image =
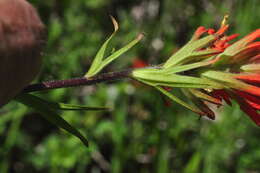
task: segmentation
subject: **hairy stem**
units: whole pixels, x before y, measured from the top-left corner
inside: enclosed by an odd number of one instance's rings
[[[48,81],[36,84],[33,84],[26,87],[23,91],[25,93],[31,92],[48,90],[62,88],[74,87],[86,85],[91,85],[104,82],[117,80],[127,78],[129,78],[132,71],[133,70],[124,70],[126,71],[122,71],[116,72],[106,73],[98,75],[88,78],[84,77],[80,78],[75,78],[62,80]]]

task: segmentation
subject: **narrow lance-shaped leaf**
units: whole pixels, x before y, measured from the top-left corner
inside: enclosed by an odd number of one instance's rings
[[[46,101],[46,105],[48,103],[51,108],[56,110],[71,111],[101,111],[108,110],[108,108],[106,107],[96,107],[86,106],[80,105],[76,105],[61,103],[55,103]]]
[[[205,66],[211,65],[211,64],[215,62],[215,60],[211,60],[209,61],[205,61],[189,64],[185,65],[181,65],[177,66],[164,69],[160,70],[157,70],[162,72],[160,73],[171,74],[172,74],[186,71],[191,70]]]
[[[85,76],[88,77],[94,76],[95,75],[95,71],[98,69],[101,64],[104,57],[105,52],[110,41],[114,36],[118,30],[119,27],[117,22],[114,17],[110,16],[114,27],[114,31],[111,35],[104,43],[99,50],[94,59],[92,64],[91,65],[90,69],[88,71]]]
[[[44,100],[40,98],[30,94],[23,94],[19,95],[15,98],[17,101],[22,103],[27,106],[31,107],[37,111],[46,119],[55,125],[63,129],[68,132],[77,137],[83,142],[85,146],[88,146],[88,142],[86,138],[75,128],[72,126],[65,120],[53,109],[50,106],[49,102],[47,102]]]
[[[202,74],[202,75],[210,79],[218,81],[221,84],[227,88],[236,89],[237,89],[248,92],[249,93],[258,96],[260,96],[260,88],[257,86],[251,85],[236,79],[235,79],[237,75],[235,74],[231,74],[223,72],[217,71],[208,71],[203,73]]]
[[[260,71],[260,64],[246,64],[248,65],[244,65],[240,67],[240,69],[246,72],[255,72],[259,73]]]
[[[197,108],[193,106],[192,106],[185,102],[180,99],[169,92],[161,87],[158,86],[156,87],[155,88],[168,97],[172,100],[185,107],[189,109],[194,112],[199,114],[202,115],[205,113],[201,111]]]
[[[159,86],[169,87],[174,88],[198,88],[211,89],[213,88],[208,85],[200,84],[181,83],[168,83],[156,82],[148,80],[141,79],[139,78],[135,78],[136,80],[141,82],[142,83],[147,84],[154,87]]]
[[[86,77],[91,77],[97,74],[98,73],[105,67],[120,56],[124,53],[126,52],[139,42],[143,37],[144,36],[143,34],[139,34],[135,39],[120,49],[116,51],[113,51],[113,53],[111,55],[104,59],[104,57],[105,51],[110,41],[114,36],[115,35],[117,30],[118,30],[118,25],[116,21],[113,17],[111,17],[114,25],[115,30],[114,32],[109,38],[102,46],[98,53],[97,54],[89,70],[85,76]]]
[[[194,51],[205,46],[217,38],[213,35],[209,35],[201,39],[194,41],[188,43],[184,46],[178,51],[169,58],[163,66],[165,68],[173,67],[174,66],[178,64],[190,56],[191,56]]]
[[[218,81],[221,85],[225,85],[225,87],[235,88],[238,89],[250,88],[250,85],[238,80],[234,78],[235,76],[235,74],[233,74],[217,71],[207,71],[203,73],[202,72],[202,76]]]
[[[203,92],[196,89],[188,89],[190,90],[190,94],[191,93],[195,96],[202,99],[218,105],[221,105],[222,101],[221,100],[211,96]]]
[[[111,55],[104,60],[99,68],[101,70],[110,63],[116,59],[121,55],[126,52],[139,42],[144,36],[142,33],[140,34],[132,41],[120,49],[116,51]]]
[[[173,74],[164,74],[150,72],[149,68],[147,72],[146,69],[136,69],[138,70],[134,70],[132,74],[133,78],[140,79],[144,80],[149,81],[156,84],[157,83],[163,84],[164,82],[164,86],[168,84],[172,85],[176,84],[180,84],[199,85],[207,86],[215,89],[219,89],[223,88],[222,86],[215,82],[208,79],[200,78],[196,77],[188,76]]]
[[[182,88],[182,90],[185,96],[186,95],[189,99],[190,100],[195,104],[193,105],[196,105],[198,109],[202,112],[203,112],[203,115],[205,115],[209,118],[214,120],[215,118],[214,112],[200,99],[199,98],[194,96],[193,93],[190,92],[190,90],[183,90]]]
[[[100,65],[96,68],[96,70],[92,72],[91,76],[97,75],[96,74],[98,73],[105,67],[110,63],[116,59],[124,53],[126,52],[135,45],[143,38],[143,34],[139,34],[136,38],[137,39],[135,39],[122,48],[116,51],[111,55],[102,61]],[[89,77],[90,77],[90,76],[86,76]]]
[[[155,86],[151,83],[140,79],[138,80],[143,83],[151,86],[155,88],[163,94],[168,97],[175,102],[187,108],[192,111],[201,115],[205,114],[197,108],[190,105],[182,100],[175,96],[171,93],[166,90],[160,86]]]

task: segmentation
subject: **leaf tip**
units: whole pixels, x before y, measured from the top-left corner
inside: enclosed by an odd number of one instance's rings
[[[138,40],[142,40],[144,38],[145,34],[143,31],[142,33],[140,33],[138,34],[136,39]]]
[[[110,17],[112,21],[114,28],[114,32],[116,32],[119,28],[118,22],[116,20],[111,14]]]

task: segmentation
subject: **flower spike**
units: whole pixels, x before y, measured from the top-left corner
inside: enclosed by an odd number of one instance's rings
[[[207,104],[207,102],[217,105],[218,107],[222,105],[222,101],[225,101],[228,105],[232,106],[231,100],[235,100],[239,104],[241,109],[260,127],[260,42],[254,41],[260,37],[260,29],[257,29],[238,41],[234,41],[240,34],[235,34],[227,35],[225,34],[229,28],[227,21],[228,15],[226,15],[223,20],[219,29],[215,31],[213,28],[208,29],[202,26],[197,28],[190,41],[176,52],[162,65],[136,69],[132,72],[132,77],[146,84],[156,88],[166,96],[197,113],[200,115],[204,115],[211,119],[215,118],[214,113]],[[171,94],[171,90],[164,90],[165,87],[170,88],[180,88],[193,106],[175,97]]]

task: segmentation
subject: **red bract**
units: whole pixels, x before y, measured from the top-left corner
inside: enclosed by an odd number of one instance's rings
[[[228,30],[229,26],[230,25],[223,24],[216,32],[215,30],[211,28],[207,29],[206,28],[202,26],[198,27],[194,34],[192,38],[192,40],[198,40],[202,35],[206,33],[210,35],[214,35],[216,36],[215,39],[208,47],[202,48],[202,50],[209,49],[217,50],[219,52],[215,52],[215,54],[219,54],[220,53],[224,51],[230,44],[229,42],[234,39],[238,37],[238,34],[233,34],[229,36],[225,36],[224,33]],[[214,54],[210,54],[213,55],[215,55]]]
[[[207,29],[203,26],[199,26],[201,27],[198,27],[194,34],[192,39],[195,40],[199,39],[202,35],[208,31],[208,29]]]
[[[232,105],[230,96],[229,95],[225,90],[214,90],[211,94],[213,97],[223,100],[229,105],[231,106]]]
[[[252,107],[258,110],[260,110],[260,97],[254,96],[242,91],[235,91],[235,93],[241,97]]]
[[[224,50],[224,52],[218,56],[219,60],[222,58],[226,58],[226,63],[232,65],[228,67],[230,72],[235,72],[234,78],[242,82],[243,86],[237,86],[234,82],[234,88],[231,83],[231,85],[229,90],[215,90],[213,93],[214,97],[221,98],[230,104],[230,99],[234,99],[239,104],[241,108],[256,124],[260,126],[260,113],[258,112],[260,109],[260,69],[256,69],[259,67],[260,46],[260,42],[252,42],[260,37],[260,29],[258,29],[236,42]],[[244,71],[244,72],[239,69],[243,65],[247,66],[248,72]],[[238,35],[232,35],[225,40],[229,40],[234,38]],[[236,63],[234,69],[232,63]]]
[[[140,59],[136,58],[137,59],[134,59],[132,66],[134,68],[142,68],[148,66],[148,64],[144,61]]]
[[[240,106],[240,108],[255,122],[259,127],[260,125],[260,115],[257,111],[260,109],[256,109],[245,97],[245,95],[241,95],[241,93],[235,93],[238,95],[234,95],[233,98],[237,101]]]
[[[250,84],[252,86],[247,88],[246,87],[243,91],[235,90],[234,93],[239,97],[234,97],[235,100],[239,103],[241,108],[256,124],[260,126],[260,115],[258,112],[260,109],[260,88],[254,85],[256,85],[260,83],[260,74],[253,74],[247,75],[244,74],[236,76],[236,79],[238,79]]]
[[[228,59],[226,59],[227,63],[235,63],[246,64],[250,62],[251,61],[252,62],[251,58],[254,58],[259,55],[260,47],[260,42],[252,42],[255,40],[260,37],[260,29],[258,29],[253,32],[249,34],[248,35],[232,44],[231,46],[227,47],[223,53],[218,56],[221,58],[228,57]]]
[[[213,90],[210,95],[218,99],[224,100],[227,104],[231,105],[231,98],[237,101],[241,108],[256,124],[260,126],[260,115],[258,112],[260,109],[260,64],[258,64],[260,61],[260,42],[253,42],[260,37],[260,29],[258,29],[239,40],[231,44],[230,41],[238,37],[238,34],[233,34],[229,36],[224,35],[229,27],[226,23],[225,25],[226,20],[224,20],[220,29],[216,31],[213,29],[207,29],[204,27],[199,27],[194,34],[193,39],[199,39],[203,34],[207,33],[210,35],[217,35],[218,37],[210,44],[202,49],[205,50],[212,49],[220,51],[219,52],[214,59],[218,60],[214,62],[215,67],[223,69],[223,64],[227,65],[226,66],[226,70],[231,76],[233,72],[235,74],[234,78],[238,80],[242,85],[240,86],[236,80],[233,80],[227,77],[227,81],[220,79],[218,81],[218,77],[214,77],[214,79],[221,83],[224,87],[223,89]],[[248,70],[248,72],[244,71],[244,73],[240,68],[244,65],[244,69]],[[223,76],[219,76],[219,78],[223,78]]]
[[[231,99],[234,99],[240,106],[241,110],[243,110],[259,127],[260,125],[260,115],[258,112],[260,109],[260,97],[258,96],[252,95],[246,92],[237,90],[233,90],[228,92],[223,90],[215,90],[215,91],[211,93],[214,97],[222,99],[231,106]]]
[[[237,79],[239,79],[251,84],[260,84],[260,74],[241,74],[234,77]]]

